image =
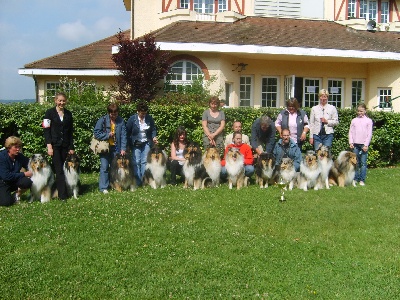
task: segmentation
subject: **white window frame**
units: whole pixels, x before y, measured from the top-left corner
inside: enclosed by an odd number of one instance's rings
[[[392,106],[391,100],[392,96],[392,88],[387,87],[385,88],[378,88],[377,95],[377,106],[385,111],[390,111],[393,109]]]
[[[380,23],[389,23],[390,5],[389,1],[381,1],[381,18]]]
[[[352,107],[356,107],[358,103],[366,101],[365,100],[365,79],[352,79],[351,92],[352,97],[351,101],[351,105]],[[357,83],[357,86],[355,87],[354,88],[354,83]],[[361,85],[361,91],[358,90],[360,89],[359,85]]]
[[[359,4],[359,17],[368,21],[371,20],[382,23],[388,23],[389,21],[389,0],[381,0],[380,3],[380,12],[381,10],[380,21],[378,17],[379,9],[378,10],[379,2],[378,0],[358,0]],[[350,6],[350,1],[354,2],[356,0],[349,0],[349,8]],[[350,15],[350,11],[348,15],[349,17]]]
[[[280,102],[280,93],[279,95],[280,87],[280,78],[277,76],[262,76],[261,81],[261,104],[260,102],[261,107],[278,107],[283,105]],[[270,81],[268,80],[272,79],[276,80],[276,85],[270,85],[268,81]],[[269,91],[268,89],[272,87],[275,87],[275,91]],[[267,103],[269,102],[275,102],[275,105],[270,105],[273,103]],[[267,96],[273,96],[271,97],[275,99],[268,99],[269,97]],[[265,85],[264,83],[265,79],[267,81]],[[263,90],[265,86],[266,90]],[[262,104],[265,102],[265,105]]]
[[[173,66],[179,64],[177,63],[182,63],[182,73],[172,73],[174,74],[169,73],[165,76],[164,81],[165,83],[169,83],[167,91],[177,91],[179,86],[191,85],[194,82],[192,81],[200,78],[200,76],[204,78],[204,74],[202,70],[199,65],[198,65],[192,61],[188,60],[178,60],[180,61],[175,61],[171,66],[171,70],[175,67]],[[197,73],[187,73],[188,64],[190,64],[197,68]],[[180,74],[181,78],[182,79],[174,79],[168,80],[168,76],[179,76]],[[176,87],[172,89],[171,88],[171,87]]]
[[[239,106],[242,107],[252,107],[253,105],[253,85],[254,79],[252,75],[242,75],[244,76],[240,76],[239,87]],[[246,79],[246,83],[242,83],[242,79]],[[244,105],[242,104],[247,104],[248,102],[248,105]]]
[[[180,0],[179,7],[181,9],[189,9],[190,7],[190,0]]]
[[[204,14],[213,14],[214,12],[214,0],[193,0],[193,8],[197,13]]]
[[[320,78],[303,78],[303,99],[304,107],[312,107],[318,104],[319,104],[319,99],[318,95],[320,88],[321,90],[322,83],[322,79]],[[306,85],[306,81],[314,81],[314,85],[310,85],[308,86]],[[312,87],[315,91],[311,92],[310,88],[311,90]],[[318,82],[317,86],[315,83]],[[312,98],[314,99],[309,99]]]
[[[348,19],[351,18],[356,18],[357,0],[348,0],[348,13],[347,17]]]
[[[344,79],[330,78],[328,80],[329,104],[336,106],[334,107],[342,108],[344,104],[343,102],[344,96]],[[338,90],[338,92],[337,93],[334,91]]]
[[[45,83],[46,85],[44,97],[44,101],[49,102],[53,100],[56,94],[60,87],[60,82],[58,81],[46,81]],[[55,86],[50,86],[53,85]]]

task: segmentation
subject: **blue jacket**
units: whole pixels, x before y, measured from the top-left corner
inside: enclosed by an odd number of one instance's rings
[[[118,115],[115,122],[115,130],[116,146],[119,151],[126,151],[127,145],[127,136],[126,131],[125,122],[123,118]],[[101,117],[97,122],[94,129],[94,134],[95,138],[99,140],[106,141],[109,139],[109,135],[111,131],[111,126],[110,117],[107,113],[107,115]]]
[[[252,125],[251,132],[251,145],[254,150],[259,146],[263,146],[265,152],[270,153],[271,153],[273,149],[275,144],[275,140],[276,130],[275,125],[273,121],[271,121],[270,125],[267,130],[265,132],[261,130],[260,122],[260,118],[257,118]]]
[[[140,126],[137,112],[129,118],[126,126],[128,138],[132,146],[133,144],[134,146],[135,141],[140,139],[139,135],[140,131]],[[153,147],[153,138],[157,136],[157,132],[154,120],[153,119],[150,115],[146,114],[145,117],[145,122],[148,126],[148,129],[146,131],[146,137],[150,147]]]
[[[294,162],[294,165],[296,172],[299,172],[302,156],[301,151],[297,144],[290,140],[289,144],[289,148],[287,152],[287,157],[291,158]],[[282,139],[280,139],[275,146],[273,152],[274,158],[275,156],[276,164],[277,166],[281,164],[282,160],[282,159],[285,155],[285,151],[282,144]]]
[[[9,156],[7,150],[0,150],[0,179],[10,184],[14,184],[21,178],[25,176],[23,172],[20,171],[23,166],[28,171],[28,165],[29,159],[20,153],[16,157],[14,163]]]

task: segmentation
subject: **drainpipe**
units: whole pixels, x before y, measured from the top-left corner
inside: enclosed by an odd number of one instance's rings
[[[36,102],[39,103],[40,103],[39,98],[39,90],[38,83],[36,75],[33,75],[33,78],[35,86],[35,94]]]

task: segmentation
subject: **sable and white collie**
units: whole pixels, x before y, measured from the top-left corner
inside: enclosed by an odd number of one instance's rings
[[[308,151],[301,161],[300,168],[300,173],[298,177],[298,187],[306,192],[310,188],[314,188],[314,190],[318,190],[318,181],[321,171],[321,167],[319,162],[317,156],[314,151]]]
[[[68,195],[73,196],[76,200],[78,197],[79,190],[80,172],[80,160],[77,154],[73,153],[75,154],[68,154],[66,158],[66,160],[63,167],[64,171],[67,189]]]
[[[330,187],[328,178],[329,172],[333,164],[333,162],[332,158],[330,154],[329,147],[321,144],[320,145],[317,151],[317,155],[321,168],[321,170],[319,182],[319,187],[329,189]]]
[[[280,165],[279,177],[281,177],[288,185],[289,190],[292,190],[297,180],[297,173],[294,166],[294,161],[290,158],[286,157],[288,158],[282,158],[282,161]]]
[[[275,160],[274,156],[270,153],[261,153],[258,157],[256,163],[255,169],[256,177],[256,182],[260,187],[261,188],[268,188],[269,184],[272,184],[274,179],[275,171],[274,173],[275,167]]]
[[[329,173],[329,183],[333,185],[337,185],[340,187],[351,185],[356,186],[355,180],[354,179],[356,166],[357,164],[357,159],[356,154],[350,151],[342,151],[337,158],[334,163]]]
[[[143,185],[150,185],[153,189],[160,188],[164,188],[166,185],[166,178],[165,180],[167,165],[167,158],[163,151],[157,146],[153,146],[148,153],[147,158],[147,162],[145,170],[143,177]]]
[[[193,186],[194,190],[201,189],[199,188],[204,188],[203,181],[205,179],[208,177],[207,173],[202,161],[202,151],[198,143],[194,142],[190,142],[185,148],[184,152],[185,162],[183,166],[183,171],[185,178],[184,188],[188,188],[189,186]]]
[[[28,168],[33,174],[31,178],[32,182],[31,191],[30,202],[33,202],[35,200],[39,200],[43,203],[50,201],[52,193],[52,186],[54,182],[54,175],[50,166],[46,158],[41,154],[33,154],[29,160]]]
[[[221,164],[221,160],[219,152],[217,148],[213,146],[207,148],[203,156],[203,164],[208,175],[208,176],[211,180],[211,186],[219,186],[220,182]]]
[[[118,152],[111,162],[110,171],[110,183],[111,187],[115,189],[116,191],[121,192],[125,190],[135,191],[136,187],[136,181],[134,175],[132,171],[133,169],[131,161],[128,155],[122,155]]]
[[[238,148],[233,147],[228,150],[225,156],[225,160],[226,162],[225,167],[227,172],[229,189],[232,189],[233,186],[237,186],[237,189],[241,189],[242,187],[247,185],[247,178],[245,177],[244,160],[244,156],[240,152]]]

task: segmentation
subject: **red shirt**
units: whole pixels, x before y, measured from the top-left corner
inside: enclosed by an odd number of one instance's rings
[[[253,155],[251,147],[247,144],[242,143],[242,144],[238,146],[234,144],[231,144],[226,147],[223,159],[221,161],[221,165],[224,166],[225,166],[226,160],[225,162],[225,157],[230,148],[238,148],[240,152],[244,157],[244,165],[252,165],[253,163]]]

